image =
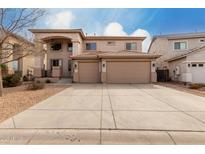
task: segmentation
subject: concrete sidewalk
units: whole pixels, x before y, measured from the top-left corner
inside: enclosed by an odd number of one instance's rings
[[[124,130],[100,130],[92,129],[94,130],[72,129],[0,129],[0,144],[95,144],[93,145],[102,144],[132,144],[155,145],[160,144],[164,145],[185,144],[205,144],[205,132],[190,132],[168,131],[146,131]]]

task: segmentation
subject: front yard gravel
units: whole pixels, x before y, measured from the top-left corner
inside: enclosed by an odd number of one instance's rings
[[[3,97],[0,97],[0,122],[16,114],[25,110],[43,100],[63,90],[69,86],[63,85],[50,85],[46,84],[44,89],[36,90],[32,91],[30,90],[26,90],[25,86],[24,85],[16,87],[10,88],[4,88],[3,93]]]

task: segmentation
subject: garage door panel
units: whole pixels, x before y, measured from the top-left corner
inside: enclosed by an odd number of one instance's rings
[[[107,82],[110,83],[150,83],[150,62],[107,62]]]
[[[96,83],[100,81],[99,68],[99,63],[97,62],[89,62],[87,63],[79,63],[79,82],[84,83]]]

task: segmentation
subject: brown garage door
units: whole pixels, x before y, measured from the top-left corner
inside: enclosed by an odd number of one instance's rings
[[[83,63],[79,63],[79,82],[84,83],[96,83],[100,81],[99,74],[99,63],[97,62],[81,62]]]
[[[150,62],[107,62],[107,82],[110,83],[150,83]]]

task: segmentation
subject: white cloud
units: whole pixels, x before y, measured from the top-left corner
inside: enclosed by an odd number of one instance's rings
[[[119,36],[128,36],[128,34],[123,30],[123,26],[120,24],[116,22],[111,22],[113,23],[110,23],[105,27],[103,35],[104,33],[104,35]],[[152,38],[148,31],[147,31],[143,29],[138,29],[134,31],[130,36],[144,36],[147,38],[143,41],[142,46],[142,52],[147,52],[152,39]]]
[[[127,35],[126,32],[124,32],[122,25],[116,22],[111,22],[113,23],[110,23],[106,26],[104,31],[104,35],[119,36],[126,36]]]
[[[148,31],[147,31],[143,29],[138,29],[134,31],[131,35],[132,36],[144,36],[147,38],[143,41],[142,46],[142,51],[144,52],[148,52],[148,48],[149,48],[152,38]]]
[[[46,25],[50,28],[70,28],[72,23],[75,19],[75,17],[72,12],[68,11],[62,11],[64,12],[60,12],[53,14],[49,15],[46,19]]]

